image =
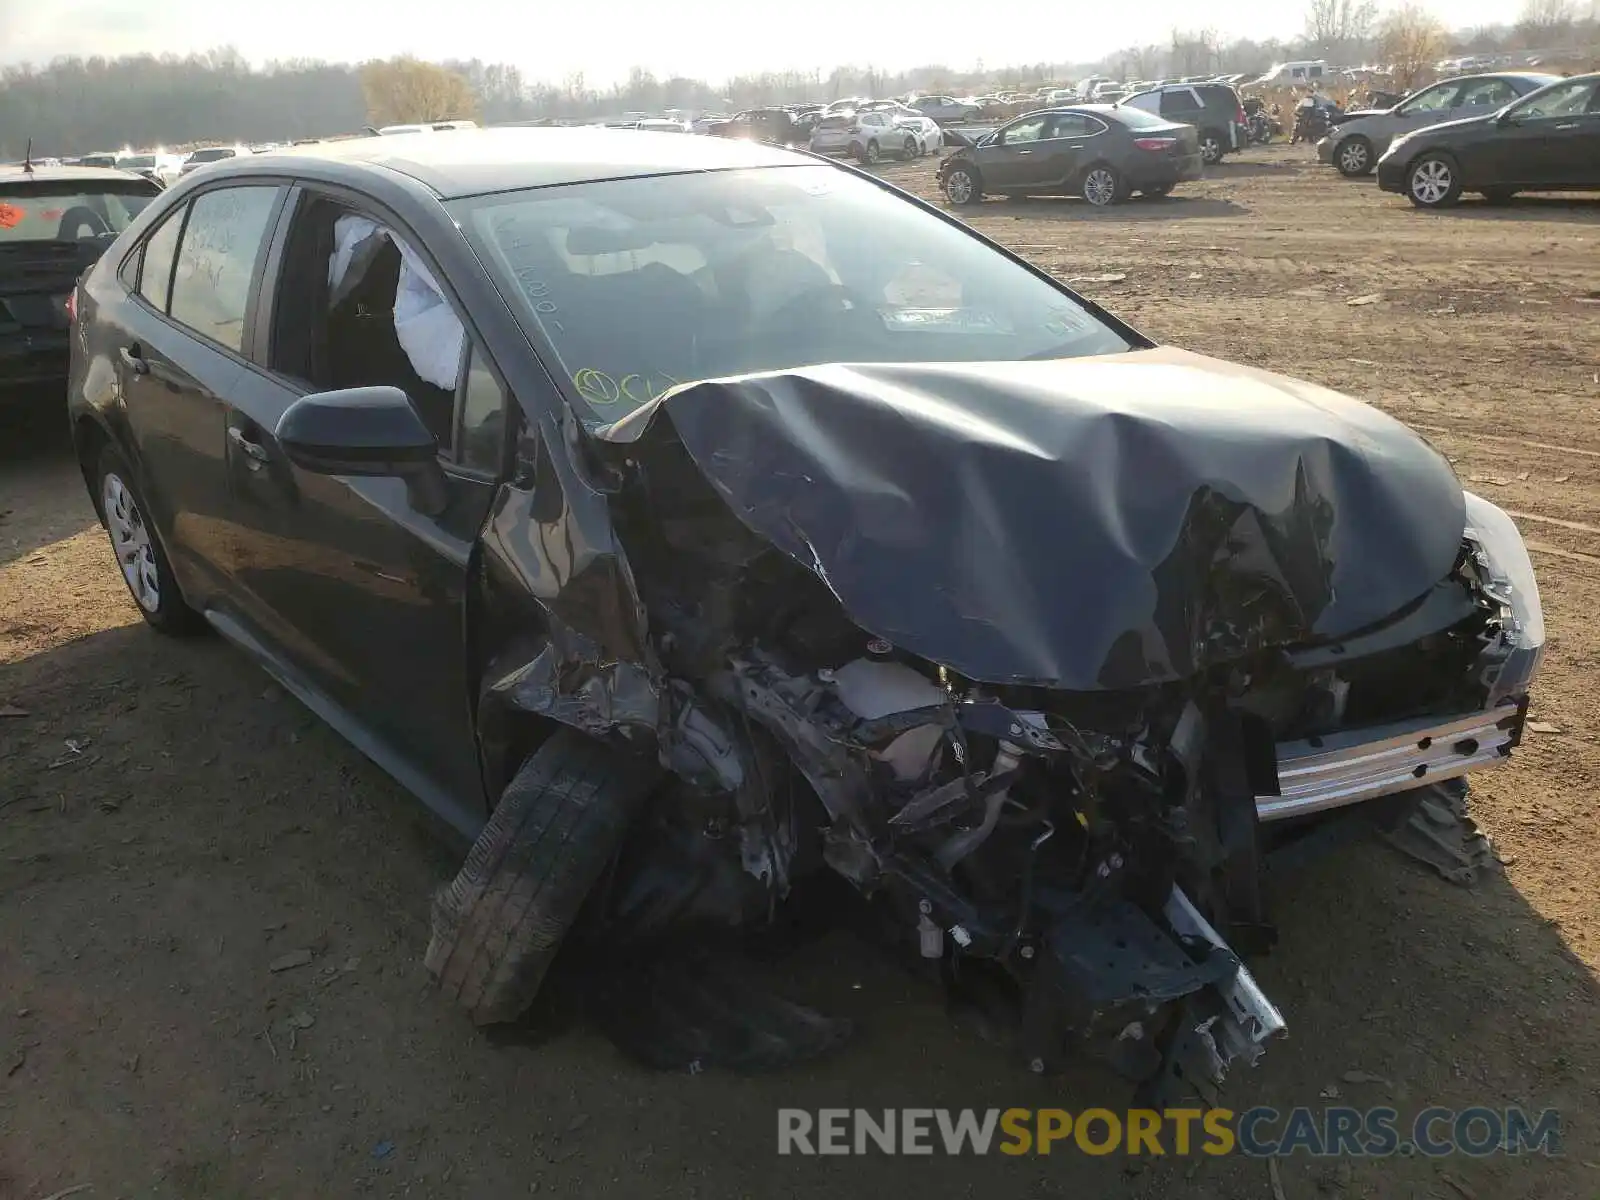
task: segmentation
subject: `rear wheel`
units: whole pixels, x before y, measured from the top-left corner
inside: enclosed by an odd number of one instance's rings
[[[573,729],[559,729],[530,756],[512,780],[456,878],[434,898],[432,935],[424,962],[444,993],[465,1007],[478,1025],[515,1020],[533,1001],[558,950],[588,896],[623,841],[635,814],[654,786],[659,773],[653,763],[629,755]]]
[[[1081,194],[1088,203],[1098,207],[1111,206],[1123,197],[1123,185],[1115,169],[1106,164],[1099,164],[1089,169],[1084,176],[1081,187]]]
[[[881,160],[881,147],[875,138],[866,144],[863,161],[870,164],[878,164]]]
[[[202,618],[184,601],[164,550],[148,519],[148,509],[138,491],[131,469],[114,447],[107,445],[100,452],[97,467],[97,501],[119,568],[130,593],[148,624],[160,632],[172,635],[191,634],[205,627]]]
[[[1370,174],[1373,164],[1373,148],[1365,136],[1353,135],[1341,141],[1335,153],[1335,164],[1340,173],[1347,177],[1360,177]]]
[[[908,136],[903,143],[902,151],[902,155],[905,160],[911,160],[919,156],[919,141],[913,136]]]
[[[1221,162],[1226,152],[1226,143],[1220,134],[1212,130],[1203,131],[1200,137],[1200,149],[1202,160],[1205,165],[1214,165]]]
[[[1426,153],[1412,163],[1407,172],[1407,194],[1412,203],[1419,208],[1441,208],[1453,205],[1458,201],[1462,190],[1458,167],[1453,159],[1441,153]]]

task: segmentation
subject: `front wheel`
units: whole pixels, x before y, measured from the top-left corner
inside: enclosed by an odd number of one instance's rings
[[[1097,207],[1104,207],[1112,205],[1122,198],[1122,184],[1115,170],[1109,166],[1100,165],[1090,169],[1085,175],[1082,183],[1081,194],[1088,203]]]
[[[1412,203],[1419,208],[1432,209],[1448,207],[1458,202],[1462,189],[1458,166],[1454,160],[1440,153],[1427,153],[1413,162],[1408,170],[1407,181],[1407,194]]]
[[[1339,145],[1335,155],[1335,165],[1342,175],[1353,178],[1369,175],[1373,165],[1373,149],[1370,143],[1365,137],[1356,135],[1347,138]]]
[[[982,199],[982,189],[978,178],[972,170],[963,166],[954,166],[945,177],[943,191],[951,204],[961,206],[975,204]]]
[[[172,635],[190,634],[203,628],[203,620],[184,600],[164,550],[148,518],[148,509],[138,492],[131,470],[118,452],[109,445],[102,450],[97,464],[97,503],[125,584],[147,623],[160,632]]]
[[[634,817],[659,778],[654,764],[569,728],[560,728],[538,747],[517,772],[455,879],[435,897],[426,965],[446,995],[459,1002],[479,1025],[515,1020],[533,1001],[560,946],[588,896],[623,843]]]

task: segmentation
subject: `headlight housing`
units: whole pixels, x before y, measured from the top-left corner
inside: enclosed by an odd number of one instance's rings
[[[1545,646],[1546,634],[1541,602],[1532,561],[1518,529],[1509,515],[1486,499],[1469,492],[1465,494],[1466,519],[1465,538],[1476,557],[1483,593],[1501,606],[1505,640],[1509,652],[1490,685],[1490,705],[1524,693],[1536,675]]]

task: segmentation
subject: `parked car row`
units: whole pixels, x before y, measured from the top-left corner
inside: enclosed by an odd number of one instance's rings
[[[1475,192],[1496,203],[1506,203],[1521,191],[1600,190],[1600,72],[1567,78],[1541,73],[1514,72],[1467,76],[1430,85],[1386,110],[1349,113],[1318,143],[1319,160],[1354,178],[1376,173],[1380,189],[1404,195],[1420,209],[1454,205],[1464,192]]]

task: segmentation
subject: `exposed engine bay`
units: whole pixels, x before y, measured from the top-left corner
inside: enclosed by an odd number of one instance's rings
[[[865,898],[884,937],[953,986],[975,981],[1005,1009],[1017,1059],[1042,1072],[1083,1051],[1106,1059],[1156,1097],[1213,1090],[1233,1060],[1252,1062],[1287,1023],[1240,960],[1272,946],[1266,864],[1358,805],[1388,839],[1457,878],[1470,877],[1484,852],[1462,805],[1465,772],[1502,759],[1517,742],[1544,635],[1530,568],[1504,513],[1461,492],[1443,459],[1395,423],[1340,397],[1352,434],[1332,438],[1327,397],[1309,397],[1311,434],[1270,407],[1206,440],[1181,427],[1217,421],[1186,402],[1146,416],[1098,399],[1077,407],[1019,377],[1006,387],[924,366],[868,374],[890,426],[827,429],[843,386],[820,371],[692,387],[630,423],[588,468],[606,501],[637,600],[634,654],[609,656],[575,611],[533,659],[490,674],[485,697],[655,751],[672,774],[614,888],[616,928],[638,938],[669,928],[750,929],[772,920],[803,879],[831,870]],[[981,547],[948,508],[1002,500],[988,528],[1020,524],[1016,486],[1057,521],[1030,520],[1011,545]],[[931,407],[908,419],[908,389],[976,390],[959,423]],[[1159,383],[1216,383],[1204,359],[1154,351]],[[1073,453],[1046,453],[1036,433],[1078,421]],[[898,474],[897,454],[947,466],[949,479]],[[1139,369],[1054,364],[1053,389],[1072,374]],[[1083,482],[1105,455],[1123,464],[1111,482]],[[849,506],[826,509],[845,476],[856,480]],[[1139,454],[1152,473],[1145,485],[1128,485]],[[1260,378],[1232,376],[1236,390],[1264,392]],[[1427,798],[1433,823],[1412,820]]]

